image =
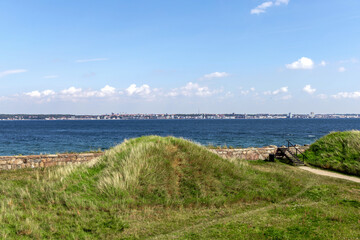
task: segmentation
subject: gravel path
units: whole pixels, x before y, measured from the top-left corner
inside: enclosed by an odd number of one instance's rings
[[[352,176],[344,175],[345,174],[336,173],[329,171],[317,169],[305,166],[304,166],[299,167],[299,168],[313,173],[319,175],[327,176],[337,178],[343,179],[355,182],[360,183],[360,178]]]

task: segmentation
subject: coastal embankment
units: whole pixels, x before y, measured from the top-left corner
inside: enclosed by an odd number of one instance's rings
[[[100,152],[98,153],[81,153],[59,154],[41,155],[7,156],[0,156],[0,170],[6,170],[28,168],[34,168],[56,166],[62,166],[70,164],[78,164],[89,161],[104,154]]]
[[[8,156],[0,156],[0,170],[7,170],[27,168],[39,168],[54,166],[62,166],[70,164],[78,164],[89,161],[95,158],[103,155],[103,152],[98,152],[96,153],[77,153],[61,154],[39,155],[30,155]],[[273,145],[265,147],[259,148],[236,148],[232,149],[228,148],[223,148],[209,149],[210,151],[219,155],[224,158],[237,158],[247,160],[264,160],[268,159],[270,154],[275,154],[278,147]],[[302,151],[302,152],[308,149],[308,146],[297,146],[298,150]]]
[[[235,158],[247,160],[265,160],[269,159],[269,155],[271,154],[275,154],[278,148],[278,147],[274,145],[258,148],[236,148],[232,149],[228,148],[214,149],[210,149],[210,152],[211,151],[221,156],[221,157],[229,159],[230,158]],[[296,149],[301,152],[305,152],[309,147],[308,145],[301,146],[297,145]],[[291,152],[296,153],[296,151],[294,147],[290,147],[289,149]]]

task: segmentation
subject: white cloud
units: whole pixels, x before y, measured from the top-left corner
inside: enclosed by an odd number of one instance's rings
[[[214,73],[206,74],[202,77],[205,79],[220,78],[226,77],[230,75],[229,74],[225,72],[212,72]]]
[[[48,96],[55,95],[55,91],[51,90],[45,90],[40,93],[44,96]]]
[[[281,88],[276,90],[272,92],[272,95],[276,95],[280,93],[287,93],[288,91],[288,87],[283,87]]]
[[[277,0],[275,1],[275,5],[278,5],[276,6],[283,4],[287,5],[288,4],[290,0]]]
[[[251,9],[250,13],[253,14],[257,14],[264,13],[266,10],[268,8],[272,6],[273,6],[273,2],[272,1],[269,1],[265,2],[257,6],[256,8],[252,9]]]
[[[341,72],[345,72],[346,70],[346,68],[344,67],[339,67],[338,71]]]
[[[286,64],[286,68],[291,69],[312,69],[314,67],[314,63],[312,59],[305,57],[303,57],[298,60],[290,64]]]
[[[166,94],[166,96],[173,97],[179,96],[179,91],[178,93],[177,89],[173,89],[173,90]]]
[[[48,75],[43,77],[45,79],[52,79],[60,77],[57,75]]]
[[[86,89],[78,88],[73,86],[56,92],[53,90],[46,90],[42,91],[36,90],[29,92],[23,93],[22,96],[33,98],[37,100],[37,102],[47,102],[55,100],[66,101],[83,101],[90,99],[98,98],[116,100],[124,99],[128,97],[134,98],[139,97],[146,100],[153,100],[168,97],[175,97],[179,96],[190,97],[196,96],[201,97],[207,97],[222,92],[222,89],[217,89],[213,90],[206,86],[202,86],[197,83],[189,82],[187,84],[181,87],[173,89],[167,92],[156,88],[152,88],[146,84],[139,86],[132,84],[125,89],[121,90],[111,86],[107,85],[98,90]]]
[[[99,90],[95,90],[87,89],[85,90],[81,88],[71,87],[62,90],[58,92],[53,91],[55,90],[50,90],[50,89],[42,91],[36,90],[30,92],[24,93],[24,95],[33,98],[41,99],[40,98],[48,100],[48,101],[52,99],[58,99],[65,100],[76,101],[79,99],[84,99],[96,97],[100,98],[111,97],[115,95],[117,93],[115,88],[108,85],[105,86]]]
[[[277,95],[281,93],[287,93],[288,91],[288,87],[282,87],[278,89],[273,91],[266,91],[265,90],[264,95]]]
[[[39,91],[35,90],[36,91],[33,91],[25,93],[25,95],[32,97],[40,98],[41,97],[41,93]]]
[[[26,72],[28,71],[25,69],[15,69],[13,70],[8,70],[1,72],[0,73],[0,78],[4,77],[8,75],[21,73]]]
[[[354,99],[360,98],[360,91],[357,91],[353,92],[340,92],[336,94],[331,96],[332,98],[339,99],[345,98]]]
[[[252,93],[253,97],[254,96],[258,94],[256,93],[255,92],[256,89],[253,87],[251,87],[251,88],[247,90],[243,90],[242,86],[241,88],[240,86],[240,95],[246,96],[247,95],[251,93]]]
[[[74,101],[80,98],[87,98],[96,96],[99,91],[85,90],[81,89],[83,88],[70,87],[61,91],[57,94],[59,98],[67,100],[72,100]]]
[[[327,62],[323,61],[321,61],[319,65],[325,67],[327,64]]]
[[[109,59],[107,58],[93,58],[91,59],[80,59],[75,61],[78,63],[90,62],[101,61],[106,61]]]
[[[212,95],[212,93],[209,89],[209,88],[205,86],[203,87],[196,83],[188,82],[185,86],[181,88],[181,93],[185,96],[190,96],[194,94],[198,96],[203,96],[201,97],[208,96]]]
[[[105,86],[99,90],[94,90],[88,89],[84,90],[81,88],[71,87],[67,89],[62,90],[57,96],[63,99],[68,99],[72,100],[77,99],[83,98],[81,99],[96,97],[102,98],[107,97],[111,97],[115,95],[116,94],[116,90],[115,88],[108,85]]]
[[[221,92],[223,90],[211,90],[206,86],[201,86],[197,83],[188,82],[185,86],[171,90],[169,93],[165,94],[165,96],[175,97],[178,96],[182,95],[183,96],[196,96],[205,97],[210,96],[217,93]]]
[[[145,84],[139,87],[136,86],[136,84],[132,84],[125,90],[128,96],[136,95],[145,96],[150,94],[151,93],[151,89],[149,85]]]
[[[55,92],[52,90],[45,90],[41,92],[37,90],[36,90],[34,91],[33,91],[25,93],[25,95],[33,98],[39,98],[49,96],[55,95]]]
[[[111,95],[115,94],[116,90],[115,88],[108,85],[107,85],[101,89],[100,92],[102,94],[105,96],[106,95]]]
[[[303,89],[303,91],[307,92],[308,94],[312,94],[317,90],[313,88],[312,89],[311,85],[306,85]]]
[[[65,89],[61,91],[62,94],[67,95],[74,95],[82,92],[82,89],[80,88],[70,87],[67,89]]]
[[[275,6],[279,6],[283,4],[286,5],[288,4],[290,0],[276,0],[274,1],[268,1],[264,2],[256,7],[252,9],[251,9],[250,13],[253,14],[258,14],[265,13],[268,8]]]

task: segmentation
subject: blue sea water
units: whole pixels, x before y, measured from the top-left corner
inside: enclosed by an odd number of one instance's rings
[[[0,121],[0,155],[37,154],[44,154],[66,152],[77,152],[109,148],[127,139],[147,135],[173,136],[186,138],[205,145],[224,145],[238,147],[258,147],[270,145],[285,145],[287,139],[297,144],[309,144],[332,131],[340,131],[356,129],[360,129],[360,119],[266,119],[262,120],[258,119],[252,120],[129,120],[123,121],[119,120],[45,121]]]

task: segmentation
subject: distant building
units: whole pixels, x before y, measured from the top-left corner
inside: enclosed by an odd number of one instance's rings
[[[309,118],[314,118],[315,117],[315,113],[313,112],[311,112],[309,116],[311,117]]]
[[[290,118],[290,120],[293,116],[291,112],[288,114],[288,118]]]

